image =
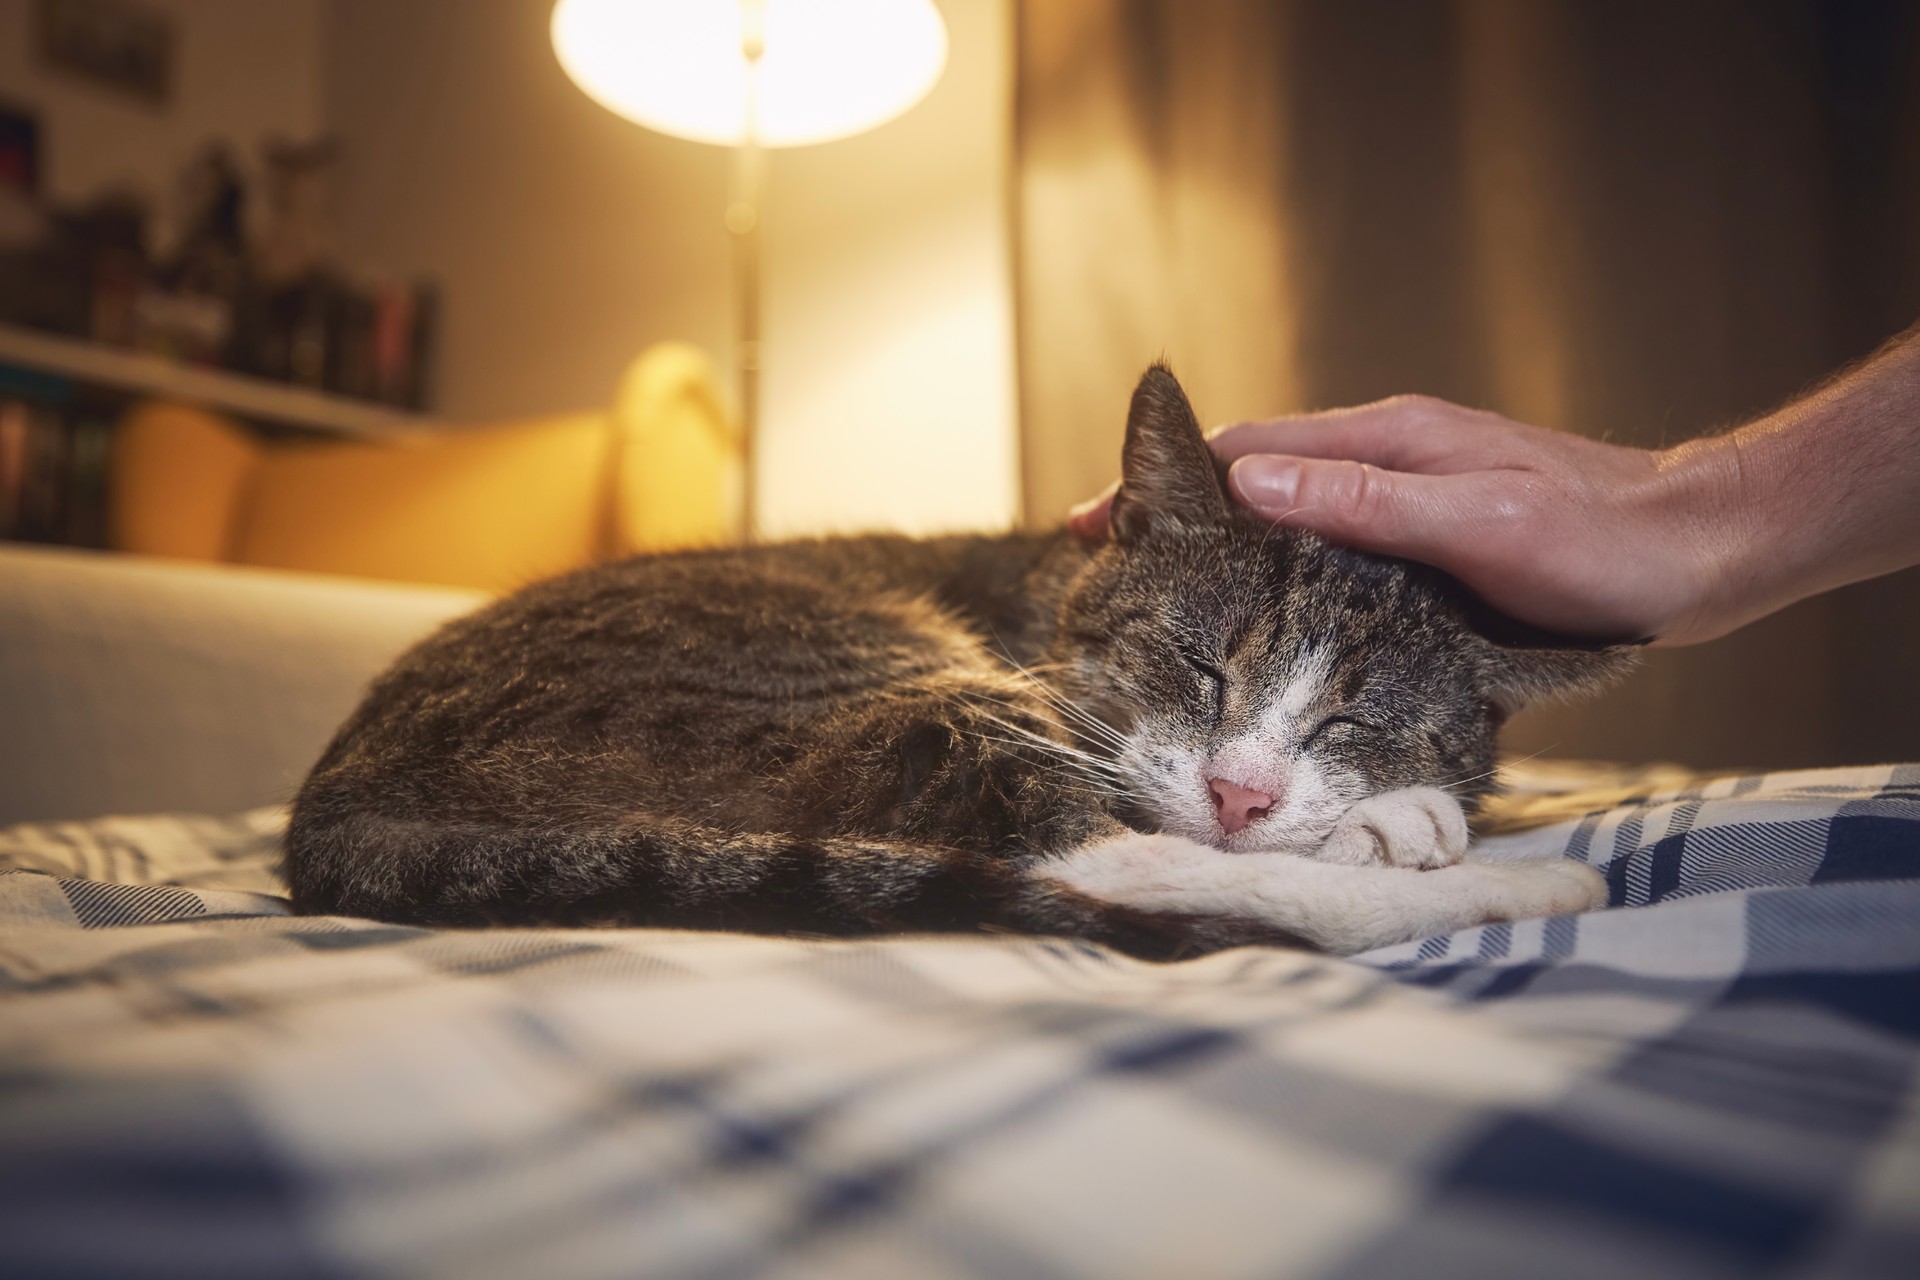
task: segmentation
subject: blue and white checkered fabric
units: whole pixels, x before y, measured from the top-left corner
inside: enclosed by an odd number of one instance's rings
[[[1481,844],[1493,857],[1563,852],[1606,870],[1616,910],[1467,931],[1346,961],[1251,949],[1160,967],[1071,943],[1010,938],[912,938],[844,944],[653,931],[460,933],[286,916],[271,873],[279,819],[119,819],[0,832],[0,1018],[0,1276],[181,1275],[1104,1277],[1912,1277],[1920,1260],[1920,766],[1732,778]]]

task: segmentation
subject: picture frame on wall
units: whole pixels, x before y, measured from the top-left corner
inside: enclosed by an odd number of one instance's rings
[[[170,16],[139,0],[38,0],[35,9],[35,41],[40,58],[47,67],[72,74],[154,107],[164,107],[170,98],[177,36]]]

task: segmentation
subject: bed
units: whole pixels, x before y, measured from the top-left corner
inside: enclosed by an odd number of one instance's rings
[[[0,1276],[890,1277],[1913,1276],[1920,1236],[1920,765],[1714,778],[1533,763],[1514,770],[1483,856],[1569,856],[1605,871],[1610,906],[1582,916],[1488,926],[1344,960],[1259,948],[1159,966],[1060,940],[981,935],[844,943],[663,931],[445,931],[288,914],[275,870],[285,809],[16,823],[0,838]],[[324,721],[327,695],[283,704]],[[199,606],[169,614],[181,628],[205,621]],[[415,623],[459,602],[431,600]]]
[[[439,931],[288,914],[274,871],[284,811],[20,825],[0,835],[0,1275],[842,1276],[1911,1276],[1920,1253],[1920,766],[1715,779],[1484,841],[1486,853],[1572,855],[1606,871],[1614,896],[1607,912],[1474,929],[1341,962],[1282,950],[1242,950],[1163,967],[1064,941],[985,936],[836,943],[661,931]]]

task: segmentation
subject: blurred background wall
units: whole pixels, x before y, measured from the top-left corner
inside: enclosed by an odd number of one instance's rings
[[[151,8],[171,19],[177,42],[172,90],[164,110],[129,101],[43,66],[34,55],[30,31],[35,0],[0,0],[0,91],[9,101],[34,109],[42,119],[46,193],[57,202],[81,202],[113,188],[130,188],[155,197],[168,194],[185,165],[211,138],[229,138],[249,152],[271,136],[309,138],[322,130],[321,0],[152,0]]]
[[[1017,132],[1022,396],[1028,509],[1042,519],[1111,475],[1130,378],[1155,354],[1168,354],[1210,422],[1422,392],[1598,437],[1653,447],[1733,423],[1790,397],[1920,317],[1920,9],[1901,0],[1689,0],[1442,0],[1367,4],[1066,0],[1020,7]],[[1838,763],[1920,755],[1920,571],[1813,600],[1712,645],[1654,653],[1631,685],[1590,706],[1530,713],[1510,733],[1513,749],[1722,766]]]

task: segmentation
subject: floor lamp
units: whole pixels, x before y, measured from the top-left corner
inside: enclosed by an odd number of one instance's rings
[[[826,142],[866,131],[905,112],[929,92],[945,67],[946,27],[932,0],[557,0],[551,19],[551,39],[562,69],[592,99],[626,119],[674,136],[734,148],[733,176],[724,220],[732,241],[743,480],[741,538],[748,542],[756,536],[758,500],[755,466],[761,414],[761,241],[766,189],[766,149]]]

